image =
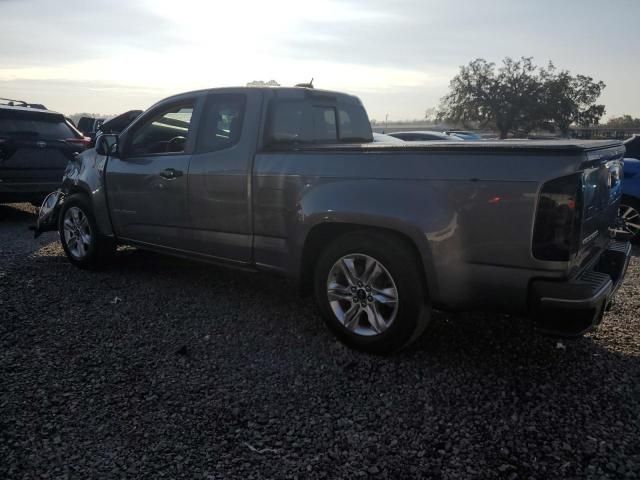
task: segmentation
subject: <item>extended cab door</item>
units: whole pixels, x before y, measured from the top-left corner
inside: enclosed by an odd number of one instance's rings
[[[191,159],[189,170],[189,199],[193,245],[196,252],[222,259],[245,263],[252,260],[252,231],[250,189],[250,173],[255,152],[261,119],[262,91],[225,89],[207,95],[199,125],[195,152]]]
[[[194,122],[198,96],[186,96],[169,103],[163,104],[143,116],[127,130],[119,141],[120,158],[114,157],[109,159],[106,176],[109,204],[116,235],[121,238],[158,246],[190,251],[189,238],[188,177],[189,163],[194,146]]]

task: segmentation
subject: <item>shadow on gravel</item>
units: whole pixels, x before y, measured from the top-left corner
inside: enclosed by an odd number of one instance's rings
[[[481,369],[499,357],[512,356],[509,369],[520,366],[526,368],[541,362],[547,368],[553,368],[555,361],[563,362],[569,357],[589,363],[599,356],[612,354],[598,343],[598,336],[609,327],[615,329],[617,305],[605,318],[602,328],[582,338],[562,340],[541,335],[536,332],[532,322],[527,319],[508,315],[485,313],[453,313],[434,311],[431,323],[424,336],[409,348],[390,357],[377,357],[348,351],[352,354],[372,361],[394,359],[398,361],[410,361],[423,358],[468,362],[468,368]],[[206,296],[208,291],[215,291],[221,286],[232,288],[240,296],[267,302],[266,308],[276,305],[294,310],[303,307],[312,318],[297,319],[297,326],[317,335],[323,336],[324,327],[311,297],[299,298],[295,293],[295,287],[288,280],[265,273],[242,272],[131,248],[118,251],[116,259],[110,267],[109,272],[117,276],[134,277],[142,281],[151,278],[166,282],[179,290],[188,288]],[[282,325],[274,318],[271,328],[279,329]],[[327,332],[325,340],[332,342],[332,336]],[[640,248],[635,248],[634,253],[640,256]]]
[[[35,215],[36,209],[29,204],[0,204],[0,222],[21,222],[19,223],[35,222]]]

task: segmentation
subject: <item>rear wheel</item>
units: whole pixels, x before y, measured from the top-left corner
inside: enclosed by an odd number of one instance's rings
[[[67,257],[72,263],[80,268],[95,269],[102,267],[111,257],[115,250],[115,243],[110,239],[101,235],[98,230],[96,222],[88,200],[83,194],[75,194],[66,198],[62,206],[59,219],[59,232],[62,245]]]
[[[619,209],[619,216],[623,221],[623,227],[624,231],[634,236],[631,241],[640,242],[640,201],[629,197],[623,197]]]
[[[314,276],[314,287],[316,299],[327,325],[340,340],[353,348],[374,353],[389,353],[408,345],[422,333],[428,322],[430,312],[424,283],[418,267],[419,263],[410,249],[401,241],[392,236],[373,232],[356,232],[344,235],[333,242],[323,251],[316,265]]]

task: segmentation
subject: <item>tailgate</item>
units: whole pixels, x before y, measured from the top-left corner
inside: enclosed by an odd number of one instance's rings
[[[606,247],[611,238],[610,229],[614,227],[618,213],[618,208],[622,192],[622,174],[624,151],[624,147],[612,147],[604,149],[587,151],[583,169],[581,198],[582,202],[580,240],[574,266],[581,267]]]

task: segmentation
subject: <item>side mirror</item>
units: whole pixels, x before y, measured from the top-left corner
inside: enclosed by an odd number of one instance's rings
[[[119,152],[118,147],[118,135],[114,134],[102,134],[97,137],[96,142],[95,148],[97,153],[104,156],[118,156]]]

